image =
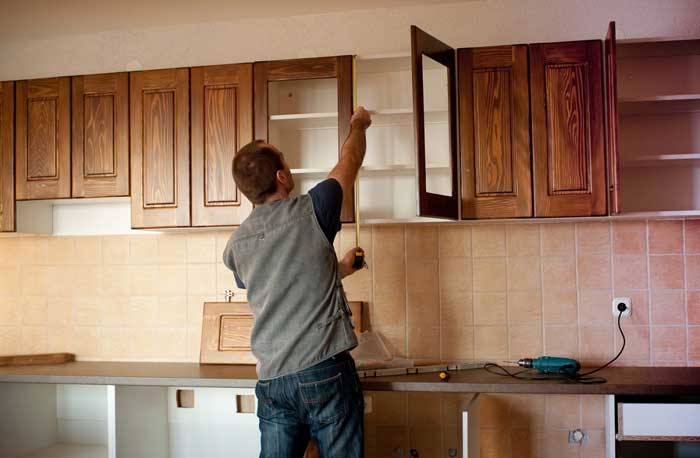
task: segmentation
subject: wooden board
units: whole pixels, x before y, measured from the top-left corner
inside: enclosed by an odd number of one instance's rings
[[[18,355],[0,356],[0,366],[12,366],[35,365],[47,365],[60,364],[75,361],[75,355],[70,353],[50,353],[48,354]]]
[[[16,224],[15,211],[14,141],[14,83],[10,82],[0,82],[0,232],[14,232]]]
[[[257,360],[252,353],[250,345],[250,340],[254,319],[247,302],[209,302],[204,304],[201,345],[200,352],[200,363],[207,364],[256,364]],[[355,325],[355,331],[358,335],[362,330],[362,324],[363,302],[349,302]]]
[[[251,351],[250,340],[254,319],[247,302],[224,302],[222,303],[205,303],[202,330],[202,336],[200,354],[200,362],[207,364],[255,364],[256,360]]]

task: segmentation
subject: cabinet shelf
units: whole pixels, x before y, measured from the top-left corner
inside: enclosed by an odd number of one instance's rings
[[[24,456],[27,458],[107,458],[107,447],[103,445],[61,444],[63,443],[58,443]]]
[[[391,165],[372,165],[362,166],[360,170],[361,172],[370,173],[388,173],[393,174],[414,173],[416,169],[414,165],[408,164],[395,164]],[[321,175],[330,173],[331,169],[329,168],[298,168],[296,169],[291,169],[292,175],[305,175],[310,176]],[[436,170],[450,170],[449,165],[439,164],[428,164],[426,168]]]
[[[629,103],[657,102],[675,101],[692,100],[700,100],[700,93],[693,93],[689,94],[673,94],[652,96],[630,97],[624,97],[620,99],[620,103],[626,104]]]
[[[700,164],[700,153],[695,153],[691,154],[673,154],[647,155],[641,156],[631,159],[623,159],[622,165],[626,167],[645,167],[668,166],[681,166],[696,165]]]

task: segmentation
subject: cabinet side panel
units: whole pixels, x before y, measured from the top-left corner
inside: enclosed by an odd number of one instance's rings
[[[5,82],[0,84],[0,232],[11,232],[15,231],[16,222],[15,219],[15,193],[14,170],[14,84]]]

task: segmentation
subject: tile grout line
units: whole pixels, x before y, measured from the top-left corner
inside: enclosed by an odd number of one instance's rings
[[[578,224],[572,223],[573,229],[573,243],[576,277],[576,302],[577,324],[577,346],[578,354],[576,358],[577,360],[581,360],[581,329],[580,306],[580,292],[579,269],[578,237]],[[583,405],[583,400],[581,396],[577,397],[579,410],[578,413],[578,421],[579,425],[582,425],[583,413],[582,415]]]
[[[684,218],[681,225],[682,247],[681,246],[683,265],[683,271],[684,285],[683,300],[685,305],[684,310],[684,315],[685,351],[685,366],[688,366],[689,362],[689,343],[688,314],[687,305],[688,305],[687,294],[688,285],[687,270],[686,234],[686,222]]]
[[[653,366],[655,362],[655,358],[653,356],[653,329],[651,293],[652,289],[651,276],[651,258],[649,242],[649,219],[644,219],[645,241],[646,244],[645,251],[647,263],[647,282],[648,286],[647,297],[648,310],[649,316],[648,315],[649,339],[648,349],[649,351],[649,363]]]
[[[544,297],[544,260],[542,228],[542,224],[538,224],[538,237],[539,241],[538,245],[538,249],[540,256],[540,289],[539,296],[540,322],[541,335],[540,342],[542,355],[545,353],[545,342]]]
[[[506,341],[506,354],[504,359],[510,360],[511,356],[510,349],[510,304],[509,295],[510,283],[509,279],[510,275],[510,257],[508,249],[508,240],[507,231],[508,227],[507,226],[503,229],[505,261],[505,291],[506,313],[506,331],[505,335]]]

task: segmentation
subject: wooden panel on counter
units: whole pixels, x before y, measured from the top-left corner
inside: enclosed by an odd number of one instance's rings
[[[204,303],[200,356],[200,362],[208,364],[255,364],[257,360],[252,353],[250,341],[254,318],[247,302],[225,302],[213,303]]]
[[[14,154],[14,82],[0,82],[0,232],[14,232],[16,227],[15,206]]]
[[[116,197],[129,195],[129,78],[127,73],[118,73],[72,77],[72,179],[72,197]]]
[[[131,106],[130,122],[131,152],[132,228],[185,227],[190,225],[190,177],[189,68],[158,70],[131,73],[131,86],[130,90]]]
[[[606,180],[603,120],[602,58],[600,41],[584,41],[530,45],[531,106],[534,173],[535,217],[593,216],[606,214]]]
[[[20,81],[16,83],[16,200],[55,199],[71,198],[70,153],[70,77],[62,77],[38,80]]]
[[[528,50],[527,45],[458,49],[458,69],[460,93],[460,119],[462,174],[462,219],[532,217],[532,192],[528,71]]]
[[[253,71],[252,64],[241,64],[191,68],[192,174],[192,226],[217,226],[241,224],[252,210],[252,205],[236,186],[232,176],[232,165],[235,153],[244,145],[252,141],[253,129],[253,101],[252,97]]]

